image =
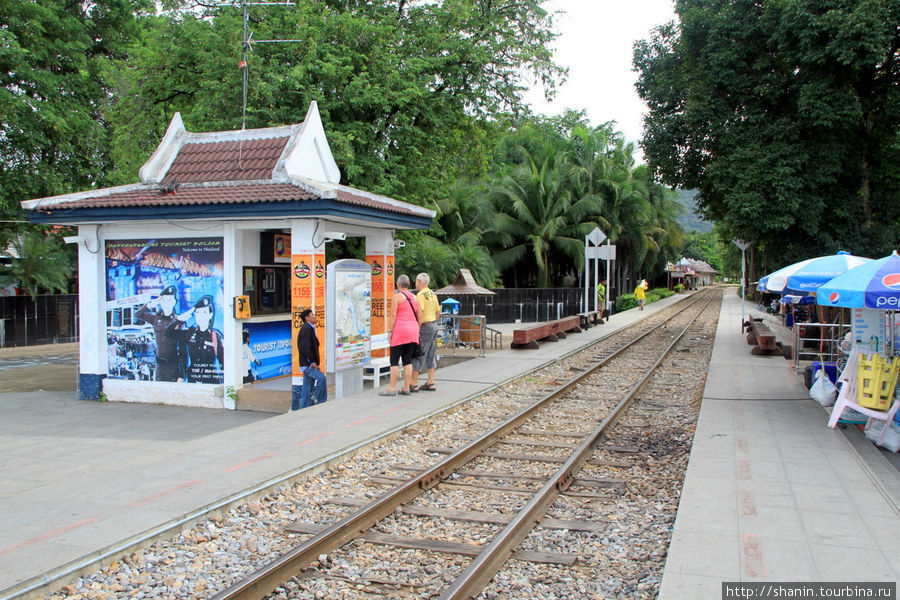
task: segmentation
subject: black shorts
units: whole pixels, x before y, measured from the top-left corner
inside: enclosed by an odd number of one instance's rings
[[[413,361],[413,354],[417,345],[416,343],[412,342],[404,344],[390,347],[390,367],[399,366],[401,358],[403,365],[412,365]]]

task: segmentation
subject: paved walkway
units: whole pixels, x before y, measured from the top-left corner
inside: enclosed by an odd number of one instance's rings
[[[5,461],[0,476],[0,600],[33,587],[35,577],[70,578],[98,560],[107,562],[130,542],[150,540],[171,527],[183,528],[209,507],[225,507],[269,487],[306,477],[359,447],[505,383],[680,300],[678,295],[648,305],[644,312],[628,311],[613,316],[609,322],[534,350],[498,350],[436,371],[437,392],[385,398],[371,390],[287,414],[213,410],[156,405],[78,401],[72,392],[0,393],[0,453]],[[509,333],[514,325],[496,326]]]
[[[900,475],[881,453],[856,430],[828,430],[826,412],[809,396],[801,378],[792,372],[791,362],[781,357],[752,356],[740,330],[741,300],[730,290],[723,303],[711,364],[659,598],[673,600],[722,597],[722,582],[822,581],[900,581]]]

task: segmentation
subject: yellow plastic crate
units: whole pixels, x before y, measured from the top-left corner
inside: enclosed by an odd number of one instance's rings
[[[858,383],[857,387],[858,405],[875,410],[889,410],[900,370],[900,360],[896,358],[889,362],[882,357],[878,353],[874,353],[869,359],[864,355],[859,358],[857,370]]]

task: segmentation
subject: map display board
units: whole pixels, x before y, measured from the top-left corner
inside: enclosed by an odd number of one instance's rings
[[[327,266],[328,272],[326,279],[327,315],[326,339],[327,361],[331,371],[339,371],[362,366],[370,362],[371,325],[371,267],[367,262],[351,259],[346,259],[333,262]]]

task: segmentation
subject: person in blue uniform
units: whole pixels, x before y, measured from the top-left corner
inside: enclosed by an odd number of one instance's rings
[[[156,380],[174,382],[183,380],[183,359],[178,341],[166,335],[166,332],[176,319],[174,311],[177,301],[177,289],[173,284],[165,288],[157,298],[153,298],[135,312],[135,317],[144,321],[153,326],[156,348],[155,352],[156,360]]]
[[[215,310],[212,296],[206,295],[199,299],[191,309],[177,316],[175,321],[168,328],[167,335],[183,344],[187,352],[188,364],[186,365],[187,381],[193,383],[223,383],[224,352],[222,338],[222,333],[212,327]],[[193,315],[196,324],[185,329],[186,321]]]

